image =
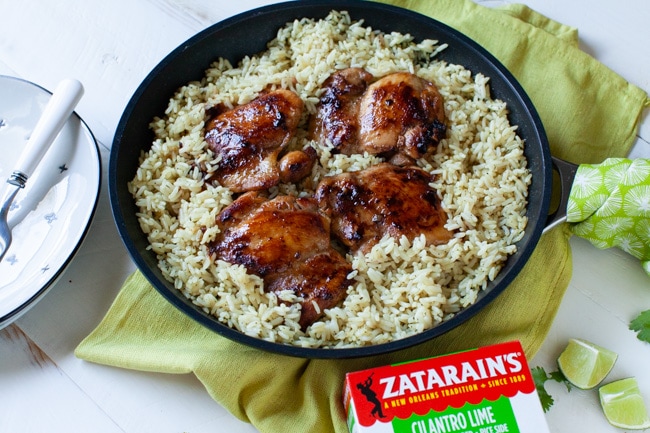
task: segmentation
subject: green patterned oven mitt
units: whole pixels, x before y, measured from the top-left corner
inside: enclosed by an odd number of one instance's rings
[[[650,276],[650,159],[637,159],[611,158],[600,164],[585,164],[579,166],[571,189],[567,209],[567,219],[574,234],[588,240],[595,246],[602,249],[616,247],[641,260],[644,269]]]

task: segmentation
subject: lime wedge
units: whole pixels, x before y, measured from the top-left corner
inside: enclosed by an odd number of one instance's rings
[[[558,365],[560,370],[569,382],[580,389],[592,389],[602,382],[614,365],[617,359],[617,354],[605,348],[581,339],[570,339],[567,346],[558,359]]]
[[[605,415],[609,423],[616,427],[633,430],[650,428],[650,419],[647,408],[639,389],[638,384],[635,378],[631,377],[609,383],[599,388],[599,393],[601,405]]]

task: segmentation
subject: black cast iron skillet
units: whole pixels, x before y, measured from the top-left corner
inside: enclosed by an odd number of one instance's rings
[[[363,1],[317,0],[282,3],[253,10],[215,24],[186,41],[160,62],[145,79],[133,95],[119,122],[110,155],[109,182],[111,206],[120,235],[137,266],[154,287],[171,303],[187,315],[212,330],[230,339],[261,349],[287,355],[311,358],[339,358],[362,357],[402,349],[434,338],[463,323],[497,297],[513,280],[530,257],[547,223],[551,193],[552,161],[544,129],[535,108],[522,88],[504,66],[478,44],[446,25],[414,12],[386,5]],[[505,101],[510,109],[510,122],[519,126],[518,132],[525,141],[525,152],[532,175],[527,212],[529,223],[516,253],[510,257],[496,279],[480,294],[476,303],[457,314],[454,318],[420,334],[388,343],[366,347],[335,349],[304,348],[269,342],[245,335],[222,324],[193,304],[165,280],[158,268],[155,254],[146,249],[148,242],[137,221],[134,200],[127,190],[127,183],[134,177],[141,151],[148,150],[154,137],[148,126],[152,119],[163,112],[176,89],[192,80],[200,80],[212,61],[223,56],[235,64],[244,56],[255,54],[265,49],[267,42],[274,38],[279,28],[289,21],[303,17],[323,18],[333,9],[348,11],[354,20],[363,19],[365,24],[385,32],[396,31],[413,35],[417,39],[435,39],[450,46],[438,56],[450,62],[463,65],[474,73],[482,73],[490,78],[492,95]]]

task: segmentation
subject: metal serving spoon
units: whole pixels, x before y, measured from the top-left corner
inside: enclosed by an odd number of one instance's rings
[[[11,243],[12,237],[11,230],[8,225],[7,218],[10,207],[18,191],[22,189],[50,146],[57,136],[72,113],[75,107],[83,94],[83,87],[79,81],[72,79],[67,79],[58,84],[29,138],[24,150],[21,154],[15,168],[6,182],[5,189],[0,202],[0,260],[1,262]]]

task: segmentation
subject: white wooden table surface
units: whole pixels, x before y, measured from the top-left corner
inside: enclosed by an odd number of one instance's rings
[[[92,364],[75,358],[72,350],[96,326],[134,266],[121,242],[113,223],[104,181],[96,215],[86,241],[61,279],[39,303],[11,325],[0,332],[0,432],[193,432],[255,432],[253,427],[237,420],[212,400],[193,376],[151,374]],[[0,74],[18,76],[52,90],[61,78],[74,77],[82,81],[87,91],[76,111],[88,123],[100,145],[106,175],[109,150],[118,120],[131,94],[154,65],[181,42],[221,19],[270,2],[262,0],[215,1],[211,0],[148,0],[74,1],[0,0]],[[529,363],[555,369],[555,359],[570,337],[584,337],[619,352],[619,360],[609,379],[635,375],[650,406],[650,344],[640,342],[627,325],[641,310],[650,309],[650,281],[635,259],[617,250],[599,251],[583,240],[574,238],[571,243],[574,255],[574,275],[553,326],[540,353]],[[579,28],[582,48],[634,84],[650,92],[650,3],[644,0],[522,0],[526,4],[552,18]],[[567,391],[560,385],[550,384],[549,389],[557,401],[546,417],[553,432],[615,432],[600,412],[597,392]],[[646,109],[632,157],[650,157],[650,118]],[[489,6],[498,6],[503,1],[482,1]]]

